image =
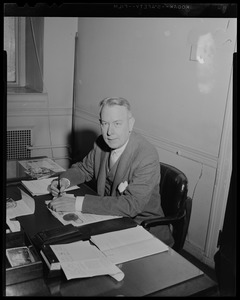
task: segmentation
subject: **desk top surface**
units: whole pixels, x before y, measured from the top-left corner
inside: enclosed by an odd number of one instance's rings
[[[75,296],[144,296],[148,295],[159,296],[187,296],[202,292],[216,286],[216,283],[209,278],[192,264],[176,252],[170,248],[168,251],[124,263],[119,266],[125,274],[124,279],[120,282],[115,281],[111,276],[99,276],[83,279],[76,279],[67,281],[63,273],[60,277],[50,278],[45,277],[33,280],[12,285],[6,287],[6,295],[36,295]],[[46,209],[45,200],[50,199],[50,195],[43,196],[34,197],[36,206],[34,214],[18,218],[23,228],[28,234],[31,237],[39,231],[63,225]],[[77,192],[83,195],[87,193],[95,194],[86,184],[82,184]],[[84,226],[96,226],[96,223]],[[44,288],[39,289],[39,285],[43,285]],[[20,189],[25,189],[21,185]]]

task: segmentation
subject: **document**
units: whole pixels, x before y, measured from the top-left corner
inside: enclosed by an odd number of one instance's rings
[[[132,260],[151,255],[165,251],[168,251],[169,247],[161,241],[155,237],[141,226],[137,225],[136,227],[131,228],[97,235],[91,236],[91,241],[115,264],[117,264]]]
[[[21,230],[21,226],[19,221],[15,220],[10,220],[7,216],[6,220],[6,224],[8,225],[10,232],[19,232]]]
[[[48,208],[53,215],[54,216],[64,225],[72,224],[74,226],[79,226],[97,222],[113,219],[118,218],[122,218],[121,216],[103,215],[92,214],[79,212],[80,211],[68,212],[56,212]],[[46,200],[45,202],[47,206],[50,201],[51,200]],[[67,195],[70,196],[70,195],[71,194]]]
[[[46,178],[38,180],[23,180],[21,181],[22,183],[28,190],[33,196],[36,196],[48,194],[50,193],[50,189],[49,188],[52,181],[53,180],[59,178],[57,177],[53,177],[51,178]],[[77,186],[73,186],[65,190],[66,191],[74,190],[80,188],[76,185]]]
[[[97,276],[102,275],[109,275],[113,277],[118,281],[121,281],[124,277],[124,273],[116,266],[95,246],[91,245],[89,241],[79,241],[75,242],[66,244],[50,245],[61,265],[61,267],[65,274],[67,279],[81,278]]]
[[[35,202],[33,198],[20,189],[21,193],[21,200],[15,201],[12,199],[7,198],[6,213],[6,219],[12,219],[16,217],[21,216],[32,214],[35,212]]]

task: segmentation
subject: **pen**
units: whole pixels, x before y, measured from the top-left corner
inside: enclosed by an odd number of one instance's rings
[[[60,185],[60,177],[58,177],[58,187],[59,191],[58,196],[59,197],[62,195],[60,191],[61,186]]]

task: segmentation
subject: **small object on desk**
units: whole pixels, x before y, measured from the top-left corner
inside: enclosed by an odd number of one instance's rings
[[[17,202],[15,201],[10,197],[8,198],[6,198],[6,208],[8,209],[13,208],[17,206]]]
[[[21,246],[23,247],[19,247],[6,249],[6,255],[11,266],[14,267],[29,264],[35,262],[34,258],[32,254],[27,246]]]
[[[35,203],[34,199],[27,194],[22,190],[20,190],[21,192],[22,197],[21,200],[16,201],[16,202],[13,206],[13,202],[11,201],[8,202],[12,204],[7,205],[6,214],[7,219],[14,219],[15,217],[28,215],[30,214],[34,214],[35,210]]]
[[[11,232],[10,228],[7,223],[7,221],[5,225],[6,230],[6,234],[10,233]]]
[[[57,270],[61,270],[61,265],[58,259],[55,254],[52,250],[50,246],[51,245],[43,245],[40,251],[40,253],[44,260],[50,271]]]
[[[70,224],[69,225],[63,226],[58,227],[38,232],[38,233],[34,235],[33,239],[32,239],[36,246],[40,248],[45,244],[49,244],[58,243],[64,240],[66,240],[65,241],[74,237],[79,237],[82,235],[81,234],[77,228]]]
[[[6,233],[15,232],[17,232],[21,230],[21,226],[18,220],[6,218],[6,224],[7,226]]]
[[[27,234],[24,231],[12,232],[6,235],[6,286],[37,278],[42,277],[42,261],[39,256],[31,242]]]

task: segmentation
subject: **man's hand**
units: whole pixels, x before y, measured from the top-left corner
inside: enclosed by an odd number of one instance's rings
[[[69,184],[68,180],[64,178],[63,178],[61,179],[60,180],[60,188],[58,185],[59,183],[57,179],[52,181],[51,185],[50,186],[50,190],[51,194],[55,197],[61,196],[64,192],[67,187],[68,189]]]
[[[63,196],[55,198],[48,204],[49,208],[53,210],[53,211],[60,212],[58,211],[67,212],[71,212],[75,211],[75,207],[76,199],[73,195],[69,194],[64,194]]]

